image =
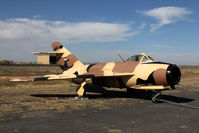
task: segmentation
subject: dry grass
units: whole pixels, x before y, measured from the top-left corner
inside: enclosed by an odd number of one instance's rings
[[[192,76],[191,77],[195,76],[199,76],[199,66],[180,66],[180,68],[182,75],[184,78],[188,77]]]
[[[33,117],[38,114],[32,114],[31,111],[48,110],[52,110],[58,113],[67,111],[78,110],[85,108],[92,108],[107,109],[113,104],[117,104],[124,101],[120,99],[109,100],[105,99],[100,100],[96,99],[82,101],[73,98],[76,94],[76,89],[78,86],[66,80],[45,81],[29,82],[10,82],[8,78],[0,78],[0,121],[4,121],[8,120],[12,118],[11,116],[15,114],[22,114],[21,118]],[[0,66],[0,70],[1,76],[11,77],[27,75],[40,75],[52,73],[60,73],[59,68],[54,66],[43,66],[45,67],[39,66]]]
[[[62,73],[62,72],[59,66],[15,66],[9,65],[1,66],[0,64],[0,76],[25,76],[30,75],[28,76],[40,75],[51,74],[55,74]]]
[[[86,108],[95,108],[102,109],[102,110],[111,108],[112,105],[117,104],[121,104],[119,103],[124,102],[126,101],[119,99],[121,98],[109,99],[105,99],[101,98],[101,99],[80,100],[73,98],[76,94],[76,85],[70,82],[71,81],[62,80],[60,81],[47,81],[27,82],[15,83],[15,85],[11,86],[6,86],[6,84],[2,86],[0,86],[0,121],[4,121],[10,119],[12,115],[18,114],[22,114],[20,118],[33,117],[38,114],[32,114],[31,112],[35,111],[50,110],[55,111],[56,113],[69,111],[78,110]],[[8,82],[10,81],[5,81]]]

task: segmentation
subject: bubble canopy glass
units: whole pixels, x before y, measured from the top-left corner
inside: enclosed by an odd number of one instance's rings
[[[152,57],[145,55],[147,54],[139,54],[141,55],[136,55],[132,56],[126,60],[129,61],[133,61],[134,62],[138,61],[142,63],[151,62],[155,61],[151,58]]]

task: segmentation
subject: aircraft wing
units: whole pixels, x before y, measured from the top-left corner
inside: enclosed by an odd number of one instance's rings
[[[129,76],[133,76],[136,74],[132,73],[121,73],[107,72],[109,73],[103,72],[105,73],[88,73],[80,75],[77,75],[77,77],[83,77],[88,78],[86,77],[90,78],[88,77],[94,77],[92,78],[97,77],[95,78],[100,77],[120,77]]]
[[[70,74],[72,75],[46,75],[42,77],[28,78],[20,78],[12,79],[11,81],[15,82],[24,81],[34,81],[49,80],[56,80],[71,79],[76,78],[76,75],[74,74]]]
[[[61,80],[68,79],[83,78],[95,78],[102,77],[100,78],[107,77],[117,77],[132,76],[135,74],[131,73],[104,73],[102,74],[98,73],[94,73],[82,74],[80,75],[75,73],[73,74],[69,74],[65,75],[67,74],[53,75],[44,75],[43,77],[27,78],[20,78],[12,79],[11,81],[15,82],[24,81],[33,81],[48,80]]]

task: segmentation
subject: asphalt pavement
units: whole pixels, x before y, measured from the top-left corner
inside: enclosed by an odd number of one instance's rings
[[[89,106],[86,108],[76,110],[72,109],[70,111],[62,112],[56,112],[52,110],[47,110],[28,111],[24,112],[34,116],[35,117],[28,117],[22,118],[20,113],[10,116],[12,119],[0,122],[0,133],[11,133],[15,132],[24,133],[64,133],[62,132],[71,133],[95,133],[93,132],[102,133],[150,133],[154,132],[159,133],[199,133],[199,109],[188,107],[186,105],[194,106],[195,107],[199,106],[199,91],[191,91],[187,88],[179,88],[181,92],[175,93],[171,93],[162,95],[161,98],[169,102],[152,103],[149,98],[139,94],[136,94],[133,98],[123,94],[113,93],[108,96],[100,96],[90,95],[88,100],[104,100],[113,102],[115,98],[114,104],[104,105],[106,107],[98,108],[94,108]],[[67,97],[65,97],[66,101],[67,103]],[[123,102],[118,102],[121,100]]]

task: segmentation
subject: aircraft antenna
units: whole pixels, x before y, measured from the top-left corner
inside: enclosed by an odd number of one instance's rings
[[[124,59],[118,52],[117,54],[122,60],[122,61],[126,63],[126,59],[125,61]]]

